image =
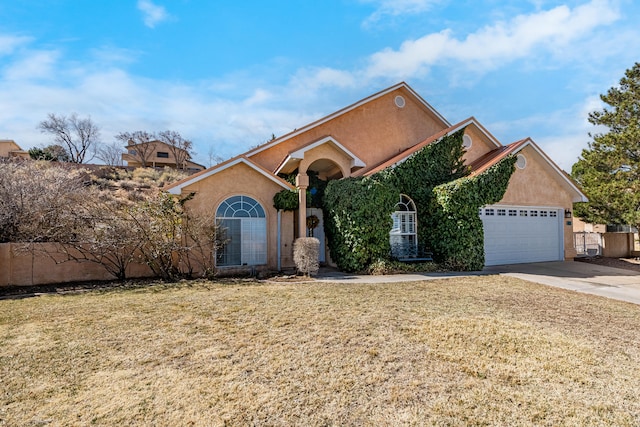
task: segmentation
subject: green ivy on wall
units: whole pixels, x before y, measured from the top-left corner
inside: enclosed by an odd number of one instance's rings
[[[418,222],[418,241],[424,246],[433,249],[433,245],[440,237],[432,231],[436,221],[431,201],[434,196],[433,190],[436,186],[469,175],[469,168],[464,163],[463,157],[465,152],[462,144],[463,140],[464,128],[452,134],[445,136],[421,149],[409,158],[394,167],[385,169],[377,174],[378,178],[397,188],[399,192],[408,196],[413,200],[416,206]]]
[[[371,178],[346,178],[341,180],[330,181],[325,191],[324,204],[325,232],[327,236],[331,256],[341,270],[351,272],[363,270],[376,260],[387,258],[390,251],[389,232],[392,226],[391,215],[398,200],[398,191],[387,184]]]
[[[484,266],[484,235],[483,226],[478,211],[480,207],[499,202],[503,197],[508,185],[509,180],[515,169],[516,156],[509,156],[479,175],[471,177],[465,177],[438,186],[433,189],[434,197],[431,201],[432,225],[431,234],[439,238],[431,240],[431,247],[434,253],[435,260],[441,263],[451,270],[466,271],[481,270]]]
[[[478,270],[484,267],[484,232],[477,210],[482,206],[499,202],[504,195],[510,178],[514,171],[515,157],[511,155],[479,175],[471,177],[469,168],[464,163],[463,158],[465,151],[462,144],[464,128],[426,146],[401,163],[365,178],[347,178],[326,183],[310,174],[310,188],[317,188],[324,183],[327,188],[322,187],[323,196],[311,203],[308,193],[307,206],[321,205],[324,211],[325,229],[332,258],[341,270],[352,272],[365,270],[373,263],[390,257],[389,233],[392,226],[391,216],[401,193],[410,197],[416,205],[418,221],[418,240],[433,251],[435,260],[454,270]],[[285,190],[274,197],[274,207],[294,211],[298,206],[297,193]]]

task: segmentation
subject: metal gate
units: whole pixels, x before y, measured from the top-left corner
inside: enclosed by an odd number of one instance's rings
[[[600,233],[584,232],[574,232],[574,246],[577,252],[577,256],[593,256],[602,255],[602,236]]]

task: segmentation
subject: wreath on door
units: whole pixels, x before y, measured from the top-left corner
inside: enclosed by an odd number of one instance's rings
[[[318,217],[314,215],[311,215],[306,218],[306,225],[308,232],[308,236],[306,237],[314,237],[314,234],[313,230],[318,226],[320,221]]]

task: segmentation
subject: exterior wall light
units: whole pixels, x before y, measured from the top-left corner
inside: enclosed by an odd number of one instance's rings
[[[564,217],[568,219],[572,218],[572,211],[568,209],[565,209],[564,216]]]

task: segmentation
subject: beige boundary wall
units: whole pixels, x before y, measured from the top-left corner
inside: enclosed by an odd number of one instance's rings
[[[634,237],[635,239],[634,233],[621,233],[614,232],[610,233],[602,233],[603,241],[602,256],[616,258],[631,257],[634,251],[635,244]]]
[[[38,249],[45,249],[47,244],[36,244],[35,251],[26,250],[23,244],[7,243],[0,243],[0,286],[24,286],[54,284],[84,281],[103,281],[116,279],[100,265],[92,262],[62,261],[62,256],[58,262]],[[141,264],[130,264],[127,271],[127,278],[145,278],[154,276],[148,266]]]

